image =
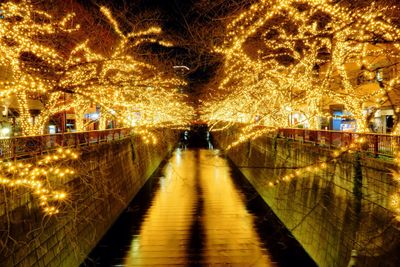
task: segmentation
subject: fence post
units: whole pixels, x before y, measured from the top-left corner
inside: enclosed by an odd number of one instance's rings
[[[344,143],[343,139],[344,135],[342,131],[340,134],[340,142],[339,147],[342,147],[343,145],[343,141]]]
[[[43,141],[44,137],[43,136],[39,136],[39,143],[40,141],[39,148],[39,154],[42,155],[43,153],[43,144],[44,142]]]
[[[325,138],[325,133],[323,131],[319,130],[317,132],[317,138],[318,146],[322,145],[326,141]]]
[[[358,255],[357,251],[353,249],[351,252],[351,256],[348,264],[347,267],[353,267],[357,266],[357,259]]]
[[[16,138],[13,138],[12,141],[12,157],[13,161],[16,161]]]
[[[375,139],[374,137],[374,156],[377,157],[379,152],[379,142],[378,135],[374,135]]]
[[[78,139],[79,141],[78,137],[78,133],[74,133],[75,139],[75,148],[79,147],[78,146]]]

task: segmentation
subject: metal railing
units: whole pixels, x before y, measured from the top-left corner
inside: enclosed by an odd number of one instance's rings
[[[312,143],[317,145],[324,146],[331,148],[336,148],[348,146],[357,138],[363,138],[364,141],[362,146],[362,151],[368,152],[376,156],[382,155],[385,156],[393,157],[396,151],[396,149],[400,144],[400,136],[396,135],[379,134],[369,133],[361,133],[337,131],[321,130],[315,130],[291,128],[280,128],[278,131],[280,137],[299,141]]]
[[[89,146],[121,139],[129,135],[130,135],[132,129],[128,128],[122,128],[118,129],[114,129],[93,131],[63,133],[35,136],[13,137],[5,139],[0,139],[0,159],[12,159],[14,160],[48,153],[55,150],[60,147],[76,148],[85,146]]]
[[[0,159],[15,159],[25,158],[48,153],[55,150],[60,147],[64,147],[75,148],[113,141],[125,138],[131,134],[132,128],[120,128],[118,129],[113,129],[82,132],[76,132],[52,134],[36,136],[13,137],[5,139],[0,139]],[[336,148],[348,146],[357,138],[363,138],[365,142],[362,146],[364,152],[368,152],[376,156],[382,155],[392,157],[400,143],[400,136],[396,135],[377,134],[369,133],[359,133],[338,131],[320,130],[314,130],[294,128],[278,128],[279,137],[298,141],[311,143],[330,148]]]

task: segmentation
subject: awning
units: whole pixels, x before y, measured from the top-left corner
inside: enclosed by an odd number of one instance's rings
[[[9,108],[10,109],[14,109],[18,110],[19,108],[17,97],[14,95],[6,98],[1,101],[1,106],[5,106]],[[28,102],[28,106],[30,110],[42,110],[44,107],[42,103],[38,100],[30,100],[29,98]]]

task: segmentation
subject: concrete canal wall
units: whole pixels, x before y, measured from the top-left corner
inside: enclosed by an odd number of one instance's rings
[[[62,188],[68,192],[68,199],[60,214],[50,217],[44,216],[38,205],[38,202],[29,191],[20,189],[10,190],[2,187],[0,195],[0,266],[78,266],[106,232],[162,161],[174,147],[177,141],[177,133],[167,130],[159,130],[157,136],[159,141],[157,145],[147,144],[142,141],[140,137],[133,137],[121,140],[85,148],[79,160],[72,165],[79,172],[74,176],[62,181]]]
[[[295,172],[297,167],[308,166],[327,159],[332,152],[324,148],[308,144],[264,136],[254,140],[243,143],[227,151],[227,155],[256,189],[270,207],[319,266],[348,266],[352,250],[357,250],[357,266],[400,266],[400,228],[390,208],[389,197],[397,189],[391,174],[392,170],[396,168],[392,162],[350,154],[335,163],[330,163],[326,169],[314,173],[306,171],[297,178],[272,186],[268,184],[288,174]],[[213,137],[219,147],[223,149],[239,137],[239,132],[234,126],[221,132],[214,132]]]

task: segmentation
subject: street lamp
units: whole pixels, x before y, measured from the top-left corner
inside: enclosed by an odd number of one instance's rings
[[[288,123],[289,125],[288,124],[289,128],[292,124],[292,107],[288,106],[285,106],[285,109],[288,113],[289,111],[288,119]]]
[[[182,65],[177,65],[172,67],[174,68],[172,69],[179,70],[184,70],[188,71],[191,69],[189,67]]]

